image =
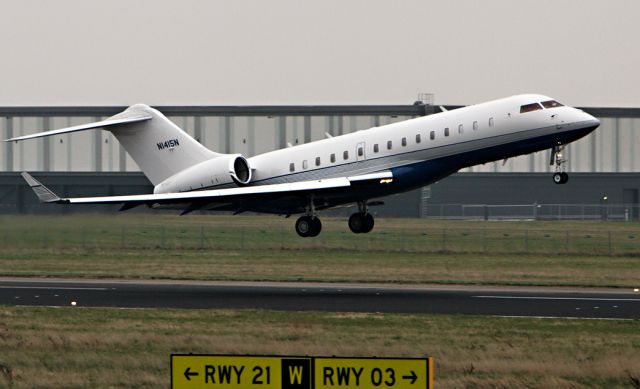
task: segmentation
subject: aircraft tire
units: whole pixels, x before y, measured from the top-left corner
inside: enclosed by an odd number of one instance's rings
[[[563,174],[561,173],[554,173],[553,176],[553,180],[555,184],[563,184]]]
[[[372,215],[369,213],[367,213],[363,215],[364,224],[363,228],[361,232],[366,233],[370,232],[373,228],[375,223],[374,224],[374,219]]]
[[[322,223],[318,217],[312,217],[311,220],[312,227],[310,232],[308,236],[310,237],[314,237],[318,236],[321,231],[322,227]]]
[[[564,172],[560,174],[563,176],[562,177],[562,181],[561,184],[564,184],[568,182],[569,178],[569,177],[568,173]]]
[[[311,232],[313,231],[313,224],[312,219],[308,216],[303,216],[299,218],[298,218],[295,224],[295,229],[297,234],[302,237],[307,237],[311,236]]]
[[[353,233],[359,233],[363,232],[365,221],[362,213],[355,213],[350,216],[348,221],[348,225],[350,229]]]

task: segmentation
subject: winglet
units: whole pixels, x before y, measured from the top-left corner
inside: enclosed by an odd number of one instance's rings
[[[37,196],[40,201],[46,203],[55,203],[66,202],[59,197],[49,189],[33,178],[30,174],[26,172],[22,172],[21,175],[32,189]]]

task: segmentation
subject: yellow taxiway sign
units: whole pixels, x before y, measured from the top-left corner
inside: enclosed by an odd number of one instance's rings
[[[171,359],[171,387],[175,389],[215,388],[226,389],[353,389],[377,389],[381,388],[396,389],[433,389],[433,358],[420,359],[402,358],[362,358],[283,356],[243,356],[187,354],[172,354]]]

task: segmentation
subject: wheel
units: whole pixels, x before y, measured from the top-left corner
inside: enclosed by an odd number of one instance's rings
[[[363,228],[361,232],[363,233],[367,233],[371,231],[373,229],[374,225],[374,220],[373,216],[369,213],[368,213],[363,216],[364,221],[364,225]]]
[[[302,237],[307,237],[311,236],[311,233],[313,229],[313,224],[312,219],[308,216],[303,216],[297,219],[295,226],[295,229],[298,235]]]
[[[562,177],[562,181],[561,184],[564,184],[568,182],[569,178],[568,173],[564,172],[561,173]]]
[[[350,217],[348,221],[348,225],[350,229],[353,233],[359,233],[363,232],[365,221],[362,213],[355,213],[350,216]]]
[[[555,184],[563,184],[563,174],[561,173],[554,173],[553,176],[553,180]]]
[[[314,237],[318,235],[322,229],[322,225],[319,218],[315,217],[306,216],[302,216],[296,221],[295,228],[299,236],[304,237]]]
[[[311,227],[312,227],[308,236],[313,237],[318,236],[321,231],[322,227],[322,223],[318,217],[312,217],[311,220]]]

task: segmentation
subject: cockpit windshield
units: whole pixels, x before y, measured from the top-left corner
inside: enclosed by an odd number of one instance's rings
[[[520,113],[525,113],[534,111],[538,110],[542,110],[542,106],[538,103],[530,103],[532,104],[522,105],[520,108]]]
[[[561,107],[564,105],[554,100],[549,100],[541,103],[545,108],[550,108]]]

